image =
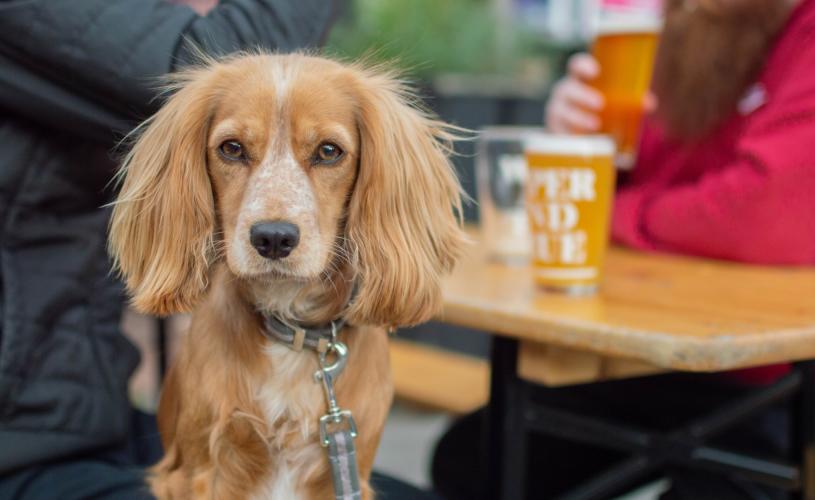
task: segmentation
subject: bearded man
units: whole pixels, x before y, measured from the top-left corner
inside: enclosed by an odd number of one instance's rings
[[[645,121],[637,164],[619,192],[614,206],[613,237],[620,242],[643,250],[665,251],[762,264],[815,265],[815,118],[815,2],[808,0],[667,0],[666,23],[654,73],[655,112]],[[547,110],[547,127],[558,133],[593,132],[599,129],[597,114],[603,105],[603,97],[588,84],[601,70],[595,60],[583,53],[571,59],[569,76],[557,85]]]
[[[617,242],[641,249],[773,265],[815,265],[815,0],[665,0],[666,18],[654,72],[653,93],[645,101],[652,114],[645,120],[635,168],[623,174],[614,207],[612,235]],[[622,421],[639,427],[668,430],[751,389],[751,385],[773,381],[789,367],[774,366],[722,375],[691,375],[675,374],[567,388],[539,389],[534,398],[546,405]],[[528,498],[553,498],[597,475],[624,457],[607,450],[545,436],[534,436],[530,444],[526,491]],[[599,130],[603,98],[589,83],[603,70],[590,55],[580,54],[570,59],[568,75],[556,85],[546,111],[546,127],[555,133],[591,133]],[[478,498],[478,482],[473,480],[483,412],[459,420],[438,443],[432,472],[436,488],[448,499]],[[726,477],[678,469],[662,471],[672,482],[663,498],[690,500],[708,499],[787,498],[785,493]],[[770,412],[724,435],[719,445],[758,455],[785,453],[786,421],[780,411]]]

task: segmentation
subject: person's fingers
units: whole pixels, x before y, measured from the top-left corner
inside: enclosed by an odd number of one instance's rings
[[[646,95],[643,102],[644,111],[647,113],[651,113],[657,110],[658,104],[658,99],[654,93],[649,91]]]
[[[577,107],[571,106],[562,102],[551,102],[550,107],[547,111],[547,126],[550,131],[557,133],[577,133],[596,132],[600,127],[600,121],[597,116],[589,112],[584,111]]]
[[[587,53],[579,53],[574,55],[569,59],[568,66],[568,72],[570,76],[586,81],[594,80],[600,73],[600,66],[596,59],[591,55]]]
[[[577,80],[567,78],[558,83],[554,91],[548,107],[546,119],[548,127],[553,131],[559,133],[590,132],[599,130],[600,120],[596,115],[604,107],[604,98],[598,91]]]
[[[555,133],[565,133],[593,132],[598,130],[600,126],[600,120],[597,115],[605,105],[605,100],[602,94],[585,82],[600,72],[599,68],[594,58],[587,54],[578,54],[570,59],[568,76],[559,81],[552,92],[546,114],[546,126]]]
[[[557,88],[545,109],[545,125],[551,132],[558,133],[571,133],[563,117],[565,109],[568,105],[566,102],[557,95]]]
[[[559,99],[590,111],[599,111],[604,107],[605,101],[604,96],[597,90],[575,79],[566,79],[559,87]]]
[[[570,131],[575,132],[595,132],[599,130],[600,126],[600,121],[599,117],[595,115],[576,108],[571,108],[564,111],[561,118],[563,122]]]

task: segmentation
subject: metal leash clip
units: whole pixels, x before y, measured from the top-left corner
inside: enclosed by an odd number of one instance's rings
[[[320,369],[314,375],[315,381],[322,382],[327,402],[328,412],[319,419],[321,445],[327,448],[336,500],[357,500],[361,498],[359,479],[354,442],[357,435],[356,425],[351,411],[342,409],[338,406],[334,389],[334,382],[344,369],[347,362],[348,352],[347,346],[336,339],[336,326],[332,322],[332,339],[325,350],[319,353],[319,361]],[[335,357],[334,363],[328,364],[328,357],[332,352]]]
[[[315,380],[322,383],[325,393],[329,412],[320,418],[320,441],[323,446],[328,446],[328,426],[332,424],[339,426],[343,421],[347,421],[351,436],[356,438],[357,434],[355,422],[351,412],[340,408],[337,403],[334,388],[334,382],[343,370],[347,361],[348,350],[344,343],[332,340],[325,352],[319,355],[320,370],[314,373]],[[337,359],[330,366],[327,360],[328,354],[333,352]]]

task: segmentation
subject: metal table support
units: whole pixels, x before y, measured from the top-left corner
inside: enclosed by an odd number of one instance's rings
[[[785,489],[806,500],[815,500],[815,360],[796,363],[792,372],[771,385],[761,387],[679,428],[666,432],[658,432],[630,427],[607,421],[592,415],[582,415],[541,405],[529,397],[533,385],[517,376],[518,341],[494,335],[492,350],[491,394],[487,412],[486,460],[488,499],[523,500],[527,462],[528,433],[537,432],[626,452],[630,456],[586,483],[561,496],[560,500],[592,500],[609,498],[654,472],[671,465],[710,470]],[[792,456],[770,460],[714,447],[708,444],[712,438],[772,405],[788,399],[792,420],[791,432]]]

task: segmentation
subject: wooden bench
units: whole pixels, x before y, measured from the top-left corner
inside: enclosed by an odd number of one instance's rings
[[[397,399],[431,409],[459,415],[468,413],[486,404],[489,398],[489,363],[485,360],[411,341],[395,339],[391,341],[391,362]],[[664,370],[643,362],[602,356],[587,352],[533,342],[523,342],[518,359],[519,377],[553,387],[654,374]]]
[[[397,399],[432,409],[439,410],[459,415],[472,411],[485,404],[488,399],[489,377],[489,365],[485,360],[436,348],[410,341],[394,339],[390,342],[391,363],[395,386],[395,395]]]

